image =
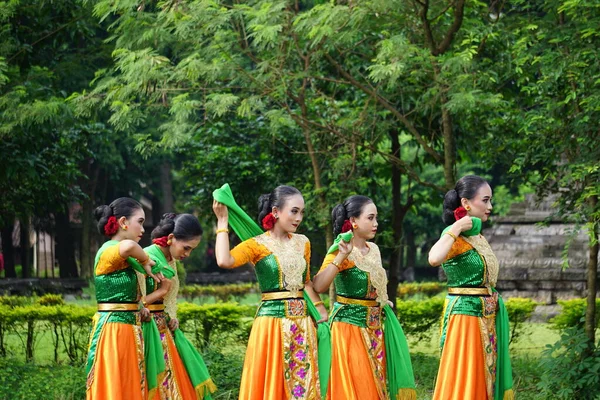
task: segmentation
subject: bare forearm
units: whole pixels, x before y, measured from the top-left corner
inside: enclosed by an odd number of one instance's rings
[[[448,231],[452,234],[444,234],[434,245],[431,249],[428,256],[428,260],[431,266],[438,266],[442,264],[446,258],[452,247],[455,241],[454,237],[458,237],[461,231],[459,227],[452,226],[452,228]]]
[[[228,227],[228,220],[218,220],[217,229],[218,233],[217,234],[215,246],[215,252],[217,264],[222,268],[233,268],[235,261],[230,252],[229,236],[227,231]]]
[[[131,257],[135,258],[141,262],[148,259],[148,255],[144,251],[140,245],[135,242],[131,240],[123,240],[119,245],[119,252],[121,257],[126,258]]]
[[[315,291],[313,287],[313,283],[309,281],[305,285],[304,289],[305,291],[313,302],[314,303],[322,301],[318,293],[316,292]]]

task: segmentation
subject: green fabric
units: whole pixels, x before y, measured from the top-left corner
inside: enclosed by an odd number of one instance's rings
[[[175,276],[176,272],[172,269],[167,260],[164,254],[158,245],[154,244],[143,249],[155,262],[155,264],[152,268],[152,274],[162,273],[167,279],[171,279]]]
[[[216,389],[212,381],[205,363],[202,357],[192,344],[188,340],[180,329],[174,331],[173,336],[175,345],[187,372],[191,382],[194,387],[200,399],[212,399],[210,393]],[[200,388],[203,390],[198,390]]]
[[[374,288],[372,288],[368,273],[361,270],[355,266],[354,267],[344,270],[337,274],[334,280],[337,294],[346,297],[361,299],[376,299],[376,292]]]
[[[466,236],[474,236],[480,234],[482,227],[482,222],[480,218],[476,217],[470,217],[472,221],[472,228],[466,231],[462,232],[461,231],[461,235]],[[451,227],[453,225],[449,225],[443,230],[442,235],[446,233]]]
[[[342,304],[335,301],[332,311],[330,315],[330,324],[333,324],[335,322],[341,322],[357,326],[363,328],[367,328],[367,317],[368,307],[360,305],[352,304]]]
[[[245,213],[245,211],[236,203],[230,188],[229,184],[226,183],[220,188],[213,191],[213,198],[228,207],[229,215],[229,224],[240,239],[245,240],[264,233],[257,223]]]
[[[267,317],[282,318],[286,317],[286,300],[270,300],[266,301],[262,301],[256,313],[255,317]]]
[[[327,254],[330,254],[338,250],[340,241],[348,242],[352,239],[353,235],[353,231],[349,231],[344,233],[340,233],[336,238],[333,243],[328,250]]]
[[[465,252],[445,261],[442,265],[442,267],[447,276],[448,287],[481,287],[484,282],[484,273],[485,267],[481,256],[475,249],[471,249]]]
[[[510,361],[509,350],[510,331],[508,313],[502,298],[499,295],[498,300],[498,310],[496,315],[497,355],[496,377],[495,388],[495,399],[503,399],[506,391],[513,388],[513,384],[512,369]]]
[[[384,339],[386,351],[386,368],[388,383],[388,388],[392,398],[394,399],[401,389],[415,389],[414,375],[407,342],[402,328],[394,312],[388,304],[383,307],[383,312],[385,316],[384,323]]]
[[[220,189],[216,189],[213,193],[213,198],[227,206],[229,214],[229,224],[237,235],[242,240],[246,240],[263,233],[263,231],[253,219],[249,217],[241,207],[236,203],[230,188],[229,184],[224,184]],[[326,398],[326,390],[329,377],[331,362],[331,340],[329,327],[326,323],[322,323],[317,326],[319,376],[322,389],[322,397]],[[320,314],[312,302],[308,295],[304,291],[304,297],[306,301],[309,314],[315,321],[320,320]]]
[[[158,380],[160,375],[164,373],[166,368],[164,358],[163,349],[160,336],[160,333],[153,317],[149,322],[142,322],[142,328],[144,343],[144,353],[148,386],[148,390],[151,391],[157,388],[160,383]]]
[[[270,254],[258,261],[255,265],[255,271],[261,292],[270,292],[283,290],[281,272],[275,255]]]
[[[94,359],[95,359],[97,346],[100,335],[105,324],[107,323],[110,313],[105,312],[95,314],[98,316],[98,321],[95,326],[91,336],[88,354],[86,365],[86,375],[88,375],[93,365]]]

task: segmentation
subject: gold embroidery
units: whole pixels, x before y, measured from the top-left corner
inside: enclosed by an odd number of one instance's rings
[[[379,399],[388,399],[386,384],[385,359],[385,352],[383,332],[381,328],[374,329],[366,328],[360,328],[360,330],[368,356],[377,390],[379,395]]]
[[[487,268],[487,278],[492,287],[495,287],[498,277],[499,269],[499,265],[498,261],[489,244],[485,238],[481,235],[477,235],[475,236],[465,237],[465,240],[474,247],[476,251],[482,256],[484,263],[484,268]]]
[[[371,283],[375,289],[377,294],[377,300],[381,305],[385,305],[388,299],[387,286],[388,281],[386,272],[382,265],[380,252],[376,244],[369,242],[367,244],[370,250],[365,256],[355,246],[348,257],[348,260],[352,261],[357,268],[369,274],[369,278]]]
[[[283,278],[282,286],[287,290],[292,291],[298,291],[304,288],[304,283],[303,275],[307,267],[306,261],[304,257],[305,251],[305,246],[308,241],[305,235],[292,234],[288,241],[282,241],[274,238],[267,232],[254,238],[257,243],[261,244],[269,250],[276,258]]]
[[[173,270],[175,274],[171,280],[172,284],[168,292],[165,296],[163,301],[165,305],[165,310],[170,318],[177,318],[177,295],[179,291],[180,282],[177,273],[177,269],[176,260],[169,261],[169,265]]]
[[[494,399],[494,384],[496,377],[496,365],[497,355],[495,318],[478,318],[482,342],[483,354],[485,362],[485,366],[484,368],[487,394],[489,399]]]

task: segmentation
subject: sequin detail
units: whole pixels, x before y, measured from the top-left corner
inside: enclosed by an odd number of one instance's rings
[[[283,278],[282,286],[287,290],[296,291],[303,289],[304,285],[304,273],[307,267],[304,256],[306,243],[309,242],[305,235],[292,234],[288,241],[282,241],[274,238],[267,232],[254,238],[257,243],[261,244],[269,250],[277,259]]]

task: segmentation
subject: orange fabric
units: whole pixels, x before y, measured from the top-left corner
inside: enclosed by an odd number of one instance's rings
[[[311,280],[310,277],[310,265],[311,254],[310,241],[307,241],[305,245],[305,249],[304,256],[306,262],[307,268],[307,275],[305,280],[305,284],[309,282]]]
[[[94,378],[91,385],[86,394],[87,400],[145,400],[147,396],[147,386],[142,377],[143,363],[143,355],[141,329],[134,325],[119,323],[106,323],[102,330],[98,343],[96,357],[94,365]]]
[[[332,352],[331,371],[327,395],[327,399],[334,400],[351,400],[380,399],[373,373],[370,367],[370,360],[361,334],[360,327],[342,322],[334,322],[331,329],[332,345]]]
[[[100,257],[96,266],[95,274],[98,276],[125,269],[129,267],[129,265],[126,258],[123,258],[120,254],[119,247],[120,243],[118,243],[105,249],[102,253]]]
[[[332,262],[335,258],[338,253],[338,251],[334,252],[326,255],[326,256],[319,271],[319,272],[327,268]],[[350,260],[346,258],[341,264],[339,270],[339,271],[343,271],[351,268],[355,266],[355,263]]]
[[[463,315],[451,315],[448,323],[447,334],[440,362],[433,400],[487,400],[487,395],[485,375],[485,362],[478,317]]]
[[[165,379],[168,383],[176,384],[176,388],[172,388],[171,393],[178,393],[183,400],[193,400],[197,398],[195,388],[193,387],[185,368],[184,364],[179,355],[171,334],[167,333],[164,340],[165,340],[168,347],[168,353],[167,368],[170,368],[170,373],[168,370]],[[161,400],[161,390],[159,388],[152,400]]]
[[[290,396],[286,393],[283,360],[283,348],[281,330],[281,319],[269,317],[257,317],[254,321],[246,352],[240,388],[239,400],[264,400],[269,399],[286,400]]]
[[[253,238],[251,238],[239,244],[233,248],[230,252],[231,255],[234,259],[234,263],[233,268],[241,266],[247,263],[255,264],[263,258],[271,254],[269,250],[264,246],[255,241]]]
[[[446,257],[445,261],[455,257],[472,249],[473,249],[472,245],[467,242],[462,236],[459,236],[458,238],[453,244],[447,256]]]

